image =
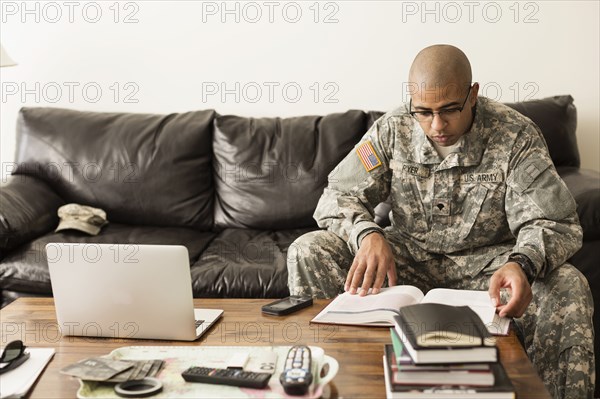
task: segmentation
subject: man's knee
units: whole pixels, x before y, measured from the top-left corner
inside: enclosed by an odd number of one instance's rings
[[[533,284],[533,292],[538,314],[539,332],[541,337],[560,337],[560,342],[557,342],[561,351],[573,346],[582,346],[593,352],[593,324],[592,320],[593,310],[593,300],[587,280],[580,271],[570,264],[564,264]]]
[[[287,262],[288,276],[288,287],[291,295],[308,295],[318,298],[328,298],[335,297],[341,290],[345,277],[345,269],[351,264],[352,260],[349,249],[344,241],[333,233],[326,231],[314,231],[301,236],[293,242],[288,250]]]
[[[317,230],[305,234],[297,238],[290,246],[288,250],[288,263],[293,262],[297,263],[304,261],[319,260],[328,255],[335,257],[342,256],[347,253],[349,254],[349,250],[346,243],[339,237],[333,233],[326,230]]]
[[[537,290],[546,295],[551,294],[553,298],[563,298],[567,300],[571,298],[582,302],[593,311],[593,301],[591,291],[586,277],[576,268],[570,264],[566,263],[561,266],[553,270],[542,279],[533,284],[534,297]]]

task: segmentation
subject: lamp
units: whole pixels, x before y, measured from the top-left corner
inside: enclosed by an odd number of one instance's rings
[[[0,67],[13,66],[18,64],[10,58],[10,57],[5,51],[2,45],[0,43]]]

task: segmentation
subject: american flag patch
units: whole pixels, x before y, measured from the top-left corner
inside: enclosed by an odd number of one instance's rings
[[[381,166],[381,162],[374,150],[374,149],[370,141],[366,141],[359,146],[356,150],[357,154],[366,170],[366,171],[370,171],[380,166]]]

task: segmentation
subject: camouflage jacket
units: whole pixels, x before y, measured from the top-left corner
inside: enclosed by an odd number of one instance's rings
[[[442,160],[418,123],[410,116],[405,105],[384,115],[376,121],[357,145],[328,176],[328,184],[313,215],[320,227],[327,228],[347,241],[351,250],[355,253],[365,233],[372,230],[381,230],[390,242],[403,244],[417,263],[442,256],[449,257],[468,274],[474,275],[490,264],[497,266],[504,264],[509,254],[515,252],[525,254],[532,260],[540,277],[550,270],[562,264],[580,248],[582,236],[574,199],[556,171],[539,128],[529,119],[500,103],[479,96],[472,126],[463,136],[458,150]],[[383,231],[374,221],[374,206],[389,198],[391,202],[391,226]]]

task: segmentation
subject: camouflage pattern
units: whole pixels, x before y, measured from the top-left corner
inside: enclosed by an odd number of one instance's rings
[[[306,234],[295,241],[287,252],[290,294],[330,298],[342,292],[346,275],[362,238],[374,230],[382,232],[390,244],[395,257],[398,283],[415,285],[425,292],[436,287],[487,290],[491,274],[505,263],[512,252],[523,253],[531,259],[537,271],[537,278],[532,287],[534,297],[524,316],[515,321],[522,332],[524,347],[554,398],[584,398],[593,396],[595,378],[592,322],[593,304],[587,280],[572,266],[565,263],[581,246],[582,234],[573,198],[554,168],[540,131],[530,120],[504,105],[479,96],[472,128],[461,138],[459,151],[441,159],[419,125],[408,113],[405,105],[380,117],[357,146],[369,139],[382,165],[367,172],[356,152],[352,151],[329,175],[329,182],[313,215],[320,227],[328,229]],[[390,214],[391,226],[383,229],[374,222],[374,207],[389,198],[392,206]]]

